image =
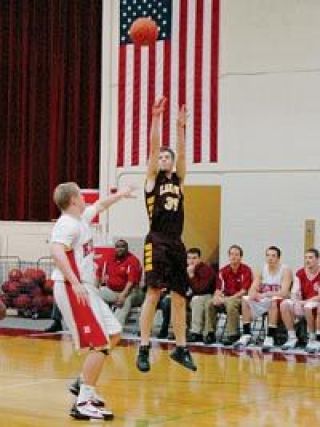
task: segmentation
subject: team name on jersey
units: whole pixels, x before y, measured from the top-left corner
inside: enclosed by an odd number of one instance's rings
[[[171,193],[178,195],[180,194],[180,187],[171,183],[168,183],[160,185],[160,196],[164,194]]]
[[[270,284],[262,283],[259,288],[259,292],[263,293],[266,292],[276,292],[280,291],[281,287],[279,284]]]

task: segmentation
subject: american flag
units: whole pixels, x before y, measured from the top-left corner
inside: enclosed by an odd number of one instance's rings
[[[167,109],[163,117],[161,129],[162,144],[175,149],[176,143],[176,119],[179,106],[186,104],[189,114],[186,132],[186,151],[188,164],[212,163],[217,161],[217,108],[218,76],[219,12],[219,0],[120,0],[120,26],[118,88],[118,132],[117,163],[118,167],[125,167],[146,165],[149,149],[149,136],[152,105],[155,99],[162,95],[168,98]],[[151,17],[159,26],[159,36],[155,45],[147,47],[139,47],[132,44],[128,32],[133,21],[139,17]]]

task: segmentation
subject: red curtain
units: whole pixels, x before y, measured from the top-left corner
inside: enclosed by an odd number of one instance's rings
[[[0,151],[0,220],[23,220],[46,221],[58,216],[52,201],[52,193],[55,186],[60,182],[72,180],[77,182],[82,188],[98,188],[99,176],[100,104],[102,5],[102,0],[0,0]]]

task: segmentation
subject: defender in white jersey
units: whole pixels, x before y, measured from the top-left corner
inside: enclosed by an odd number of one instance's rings
[[[103,408],[104,402],[96,393],[95,386],[102,369],[106,351],[116,345],[120,337],[121,326],[107,305],[100,297],[95,286],[95,268],[93,260],[93,245],[90,224],[95,216],[122,198],[132,197],[132,189],[128,188],[118,192],[105,200],[100,200],[86,209],[85,203],[77,184],[70,182],[58,185],[54,192],[54,200],[62,213],[52,231],[51,244],[51,253],[56,265],[53,275],[54,283],[54,294],[56,302],[71,333],[76,349],[89,351],[85,360],[82,371],[82,383],[78,392],[78,398],[70,413],[75,419],[96,419],[101,420],[114,418],[112,412]]]
[[[254,273],[254,279],[247,296],[242,296],[242,311],[243,333],[239,340],[233,345],[236,347],[242,347],[248,345],[252,338],[251,331],[251,321],[267,313],[268,313],[268,328],[267,335],[264,341],[262,349],[266,351],[270,350],[274,345],[274,337],[278,322],[279,312],[279,305],[283,298],[287,298],[289,294],[292,281],[292,274],[291,270],[280,262],[281,254],[281,250],[275,246],[270,246],[266,251],[266,263],[261,272]]]

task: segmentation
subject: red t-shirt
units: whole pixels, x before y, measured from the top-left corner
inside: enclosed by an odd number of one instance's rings
[[[129,281],[136,284],[140,283],[142,271],[141,265],[137,257],[130,253],[129,253],[123,258],[116,258],[115,255],[111,256],[106,262],[104,266],[104,277],[102,277],[102,282],[106,284],[110,289],[114,291],[119,292],[123,291]]]
[[[296,276],[298,279],[300,283],[300,289],[302,300],[307,300],[315,296],[316,296],[320,295],[320,272],[311,280],[308,278],[304,268],[301,269],[296,272]]]
[[[194,273],[194,277],[189,279],[191,288],[194,295],[198,295],[213,294],[215,287],[215,273],[212,267],[207,264],[200,262],[195,268]]]
[[[251,269],[246,265],[241,263],[236,271],[234,272],[231,267],[230,264],[222,268],[219,273],[219,279],[217,284],[217,288],[223,291],[225,296],[231,296],[237,293],[242,290],[248,290],[252,283],[253,279],[253,275]]]

